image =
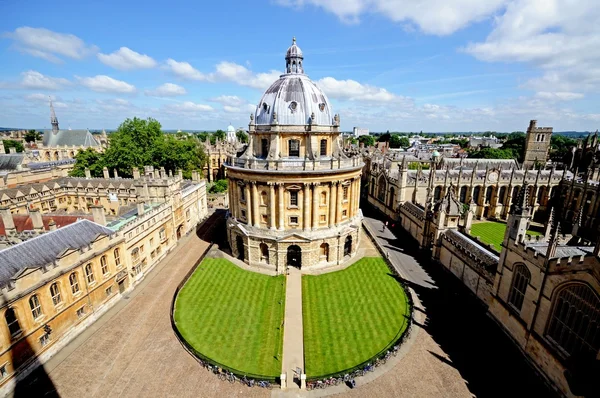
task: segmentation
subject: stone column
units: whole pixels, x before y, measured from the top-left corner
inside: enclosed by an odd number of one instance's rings
[[[304,231],[306,231],[310,230],[310,187],[309,183],[304,183],[303,198],[303,207],[304,205],[303,214],[303,219]]]
[[[231,180],[232,182],[232,198],[233,202],[231,203],[230,204],[230,209],[233,209],[232,213],[236,220],[239,219],[239,195],[238,191],[239,187],[236,180]]]
[[[229,208],[230,214],[234,217],[235,217],[233,214],[233,207],[234,203],[233,192],[234,184],[233,180],[229,179],[228,182],[228,192]]]
[[[279,223],[278,227],[280,231],[284,229],[284,187],[283,183],[278,183],[278,211]]]
[[[252,224],[252,215],[253,215],[251,203],[251,194],[249,185],[248,181],[244,186],[246,203],[246,213],[247,223],[250,227]]]
[[[356,194],[355,199],[356,199],[354,207],[354,215],[356,216],[360,207],[360,197],[361,197],[360,193],[361,185],[360,187],[361,181],[360,177],[356,177],[355,183],[356,187]],[[395,202],[395,197],[394,200]]]
[[[253,181],[252,184],[252,205],[253,221],[253,225],[256,227],[260,227],[260,223],[259,204],[258,192],[257,187],[257,183]]]
[[[315,230],[319,227],[319,198],[318,189],[319,183],[315,182],[317,183],[313,183],[312,196],[313,194],[312,209],[312,229]]]
[[[336,199],[335,200],[336,186],[337,182],[331,182],[330,185],[329,206],[329,228],[333,228],[333,227],[335,223],[335,219]]]
[[[269,228],[273,230],[277,227],[275,227],[276,214],[275,193],[275,189],[273,181],[268,183],[269,187]]]
[[[336,210],[336,225],[337,225],[341,222],[342,216],[341,217],[342,211],[343,187],[342,182],[338,180],[337,185],[337,198],[336,203],[337,201]]]

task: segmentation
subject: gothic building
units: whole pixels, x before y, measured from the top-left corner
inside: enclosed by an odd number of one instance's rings
[[[537,120],[531,120],[526,135],[524,154],[523,168],[528,169],[533,168],[537,168],[540,166],[545,167],[546,162],[551,141],[552,131],[553,131],[552,127],[537,127]]]
[[[327,97],[304,72],[304,57],[294,38],[286,54],[285,73],[266,90],[250,119],[248,144],[241,156],[229,155],[225,165],[229,182],[230,215],[227,222],[228,238],[233,253],[247,263],[271,267],[281,272],[286,265],[302,267],[323,266],[338,264],[355,255],[358,245],[362,216],[359,206],[360,179],[363,163],[359,156],[345,154],[342,147],[339,115],[334,115]]]

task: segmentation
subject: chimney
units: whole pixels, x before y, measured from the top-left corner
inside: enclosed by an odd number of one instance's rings
[[[7,236],[12,235],[10,234],[16,233],[16,230],[11,211],[9,207],[0,207],[0,215],[2,219],[6,233]]]
[[[108,169],[109,168],[105,167],[103,169],[103,176],[105,179],[109,179],[110,178]]]
[[[98,224],[105,226],[106,226],[106,219],[103,206],[101,205],[91,205],[90,208],[92,213],[93,221]]]
[[[197,170],[193,170],[192,173],[192,181],[197,182],[199,181],[199,174]]]
[[[91,173],[89,168],[85,168],[85,178],[90,179],[91,177]]]
[[[49,231],[55,231],[57,228],[56,222],[52,219],[50,219],[48,226],[49,227]]]
[[[9,147],[9,153],[12,154],[16,154],[17,152],[15,147],[11,147],[10,149]]]
[[[145,212],[145,202],[143,201],[139,201],[137,204],[137,212],[138,216],[142,216]]]
[[[136,167],[134,167],[133,170],[133,178],[136,179],[140,179],[140,173],[138,168]]]
[[[29,217],[31,218],[34,230],[37,232],[43,232],[44,230],[44,226],[42,217],[41,213],[39,209],[29,209]]]
[[[118,177],[118,173],[116,167],[114,170],[114,178],[117,179]]]

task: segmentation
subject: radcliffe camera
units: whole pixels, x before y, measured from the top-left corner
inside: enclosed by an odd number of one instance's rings
[[[0,70],[0,397],[49,397],[269,397],[468,398],[473,397],[600,398],[600,117],[596,111],[600,92],[599,9],[594,2],[506,0],[498,2],[377,0],[333,1],[311,0],[211,3],[184,1],[171,6],[156,2],[1,2]]]

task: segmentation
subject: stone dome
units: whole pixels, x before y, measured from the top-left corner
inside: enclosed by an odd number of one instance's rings
[[[334,115],[328,98],[318,86],[304,73],[302,65],[303,58],[302,52],[294,39],[286,54],[286,72],[266,90],[257,106],[255,114],[255,124],[260,125],[270,125],[275,123],[274,116],[276,114],[276,122],[280,125],[304,125],[313,124],[326,126],[333,125],[333,119]],[[310,120],[314,113],[314,120]]]
[[[236,131],[234,127],[232,127],[234,126],[230,124],[227,128],[227,132],[231,132],[235,133]]]

